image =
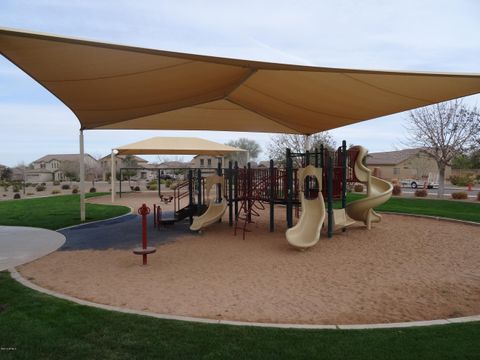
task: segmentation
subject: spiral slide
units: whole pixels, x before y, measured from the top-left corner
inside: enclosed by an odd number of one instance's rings
[[[355,220],[364,222],[368,229],[371,229],[371,223],[381,222],[381,216],[374,211],[373,209],[389,200],[392,194],[393,187],[391,183],[371,175],[371,170],[363,164],[363,159],[367,156],[368,150],[361,146],[357,146],[359,152],[356,158],[354,166],[354,172],[357,179],[361,182],[367,184],[367,197],[347,204],[346,208],[346,212],[349,217]]]
[[[194,216],[193,221],[189,229],[193,231],[198,231],[213,224],[219,220],[223,215],[227,207],[227,201],[223,198],[221,202],[217,203],[214,198],[209,201],[209,205],[205,213],[198,217]],[[207,178],[205,184],[208,199],[210,197],[210,193],[212,186],[218,184],[223,185],[223,176],[214,175]]]
[[[300,192],[301,196],[301,200],[302,214],[297,224],[286,231],[286,237],[289,244],[302,250],[313,246],[320,240],[320,234],[325,217],[325,205],[321,190],[321,188],[317,197],[313,199],[304,199],[303,190]],[[307,176],[315,176],[317,179],[319,184],[322,184],[322,169],[310,165],[302,169],[299,175],[299,183],[304,185],[304,181]]]

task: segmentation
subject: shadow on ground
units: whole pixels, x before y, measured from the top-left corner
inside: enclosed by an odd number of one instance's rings
[[[89,224],[80,225],[72,228],[65,229],[58,231],[66,237],[66,241],[59,251],[83,250],[127,249],[131,249],[140,245],[142,238],[141,216],[137,215],[129,215],[118,218]],[[149,215],[147,220],[148,236],[148,244],[152,246],[157,246],[165,243],[175,241],[179,236],[196,234],[189,230],[189,220],[185,219],[172,225],[163,226],[159,229],[153,228],[153,215]]]

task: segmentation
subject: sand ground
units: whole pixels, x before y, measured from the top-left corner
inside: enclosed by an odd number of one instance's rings
[[[141,266],[141,259],[130,251],[122,250],[93,251],[89,250],[56,252],[19,268],[23,276],[44,287],[94,302],[162,313],[219,319],[287,323],[344,324],[389,322],[424,320],[480,314],[480,227],[471,225],[394,215],[384,215],[383,220],[369,231],[360,225],[349,228],[346,233],[338,232],[329,240],[324,233],[318,245],[305,252],[300,252],[290,247],[285,239],[284,211],[276,211],[276,232],[268,232],[268,212],[248,226],[252,230],[243,241],[241,234],[236,237],[226,221],[212,225],[201,235],[194,234],[183,236],[176,241],[159,247],[156,254],[150,256],[148,266]]]

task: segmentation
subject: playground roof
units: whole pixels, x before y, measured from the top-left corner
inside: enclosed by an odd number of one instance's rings
[[[190,137],[155,137],[144,140],[119,147],[116,149],[120,155],[135,154],[163,154],[186,155],[203,155],[222,156],[229,153],[246,151],[246,150],[229,146],[200,138]]]
[[[56,96],[76,114],[83,129],[131,129],[216,130],[293,133],[309,134],[480,92],[480,75],[402,72],[343,69],[282,64],[188,54],[103,43],[0,28],[0,52]]]

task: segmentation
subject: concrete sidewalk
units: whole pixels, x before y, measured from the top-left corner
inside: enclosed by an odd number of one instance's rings
[[[57,232],[40,228],[26,227],[0,226],[0,271],[24,264],[46,255],[56,250],[65,243],[65,236]]]

